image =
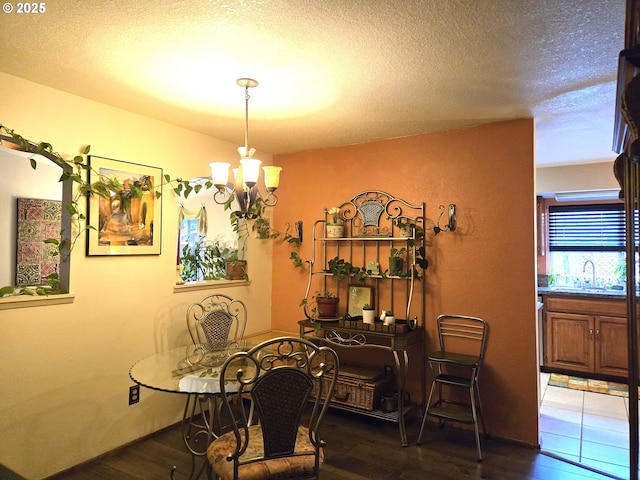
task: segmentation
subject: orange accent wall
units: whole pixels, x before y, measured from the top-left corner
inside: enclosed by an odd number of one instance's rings
[[[436,348],[435,319],[441,313],[467,314],[484,318],[490,325],[485,364],[479,378],[487,428],[492,435],[538,445],[538,392],[535,241],[534,128],[532,119],[521,119],[457,130],[298,153],[274,156],[274,163],[283,167],[278,206],[274,210],[274,228],[284,231],[286,222],[304,221],[304,241],[299,250],[301,258],[310,258],[311,230],[314,221],[322,217],[323,208],[338,205],[363,190],[379,189],[413,203],[426,202],[426,238],[429,267],[426,273],[426,349]],[[272,326],[274,330],[298,333],[297,321],[304,317],[299,302],[304,295],[307,282],[307,269],[294,268],[289,256],[292,247],[277,240],[274,244]],[[458,226],[456,232],[444,232],[435,237],[432,229],[439,216],[439,204],[457,204]],[[409,386],[413,400],[419,398],[419,370],[423,363],[414,356],[410,361]]]

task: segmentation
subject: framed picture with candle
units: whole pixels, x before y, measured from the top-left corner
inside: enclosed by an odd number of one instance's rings
[[[162,169],[103,157],[88,156],[89,167],[88,178],[89,183],[102,182],[109,193],[108,197],[94,195],[88,198],[88,223],[93,228],[87,229],[87,256],[132,255],[159,255],[161,251],[161,211]]]

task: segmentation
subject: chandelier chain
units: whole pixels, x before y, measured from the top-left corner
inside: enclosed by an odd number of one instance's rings
[[[249,102],[250,97],[249,92],[249,86],[245,84],[245,156],[249,156],[248,129]]]

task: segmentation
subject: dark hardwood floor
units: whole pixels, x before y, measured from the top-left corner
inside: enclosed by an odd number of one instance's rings
[[[545,480],[566,480],[607,479],[611,478],[542,454],[537,450],[490,438],[482,441],[483,461],[477,463],[474,438],[472,432],[449,426],[439,430],[434,424],[426,430],[420,446],[415,444],[420,421],[411,419],[406,427],[410,443],[409,447],[400,447],[398,425],[330,409],[324,425],[324,434],[327,444],[322,472],[322,479],[349,480],[387,479],[392,480],[456,479]],[[191,457],[185,450],[179,427],[174,427],[52,478],[59,480],[146,480],[169,479],[171,466],[177,465],[177,479],[187,478],[191,465]]]

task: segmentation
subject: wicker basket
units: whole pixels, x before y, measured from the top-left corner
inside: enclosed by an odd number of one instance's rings
[[[338,379],[332,400],[332,403],[339,404],[370,411],[376,410],[380,408],[380,402],[383,395],[393,392],[394,388],[393,376],[377,370],[372,370],[356,367],[342,366],[339,374]],[[325,390],[329,389],[329,380],[325,378],[324,383]],[[314,388],[313,395],[317,395],[317,388]]]

